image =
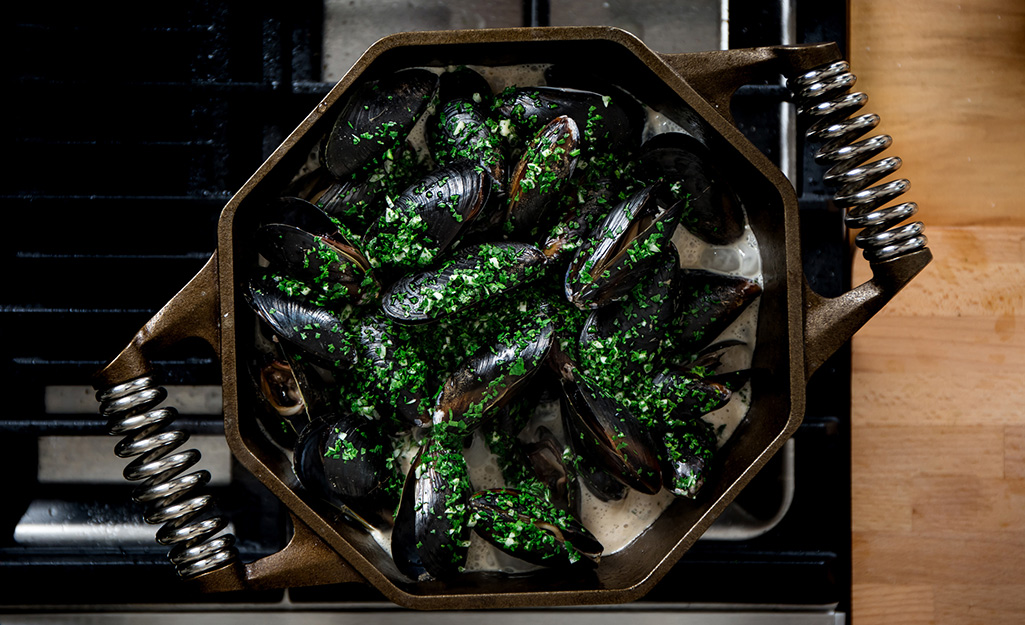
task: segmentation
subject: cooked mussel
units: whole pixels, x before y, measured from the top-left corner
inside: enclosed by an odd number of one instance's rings
[[[465,67],[440,75],[438,114],[428,125],[431,151],[439,165],[465,159],[475,161],[487,170],[497,192],[505,185],[504,156],[499,138],[493,133],[488,113],[492,99],[492,91],[486,80],[477,72]]]
[[[693,354],[713,342],[755,299],[761,292],[761,287],[753,281],[743,277],[715,273],[702,270],[685,269],[677,273],[677,323],[667,340],[672,341],[672,349],[679,355]]]
[[[351,97],[326,137],[323,146],[322,163],[338,179],[351,178],[355,174],[358,179],[366,179],[361,171],[371,172],[377,168],[380,157],[403,142],[419,117],[427,107],[438,86],[438,76],[431,72],[421,69],[407,69],[365,84]]]
[[[275,334],[299,348],[304,352],[319,358],[321,362],[338,367],[346,367],[352,364],[359,355],[358,346],[345,329],[345,321],[351,313],[351,306],[344,306],[336,310],[329,307],[330,303],[311,295],[310,289],[302,283],[280,275],[266,273],[251,280],[244,294],[246,300],[261,319],[268,324]]]
[[[362,316],[353,323],[353,340],[358,342],[359,357],[348,377],[349,386],[356,391],[343,396],[352,410],[368,417],[377,415],[391,420],[400,426],[417,428],[425,427],[430,424],[428,366],[411,343],[412,339],[406,330],[379,312]]]
[[[553,325],[543,304],[519,317],[518,325],[496,339],[494,343],[474,354],[446,380],[433,408],[435,436],[441,436],[443,431],[457,440],[461,439],[465,432],[476,427],[488,416],[489,412],[511,400],[517,392],[535,373],[547,356],[553,337]]]
[[[531,281],[541,275],[546,256],[537,248],[527,244],[510,242],[478,245],[460,250],[435,269],[405,276],[397,280],[382,296],[382,307],[386,315],[398,321],[415,323],[429,321],[453,314]]]
[[[685,424],[681,424],[667,430],[660,439],[664,447],[662,476],[665,488],[678,496],[694,498],[705,482],[716,447],[716,438],[711,425],[700,419],[695,419]]]
[[[586,381],[579,379],[575,382],[563,380],[563,409],[575,422],[574,426],[581,437],[580,454],[586,458],[590,459],[618,480],[636,490],[649,494],[657,493],[661,488],[661,471],[650,431],[626,409],[613,399],[592,388]]]
[[[639,143],[644,119],[636,114],[634,108],[625,108],[611,95],[576,89],[553,87],[528,87],[508,90],[496,97],[496,112],[502,117],[510,120],[522,136],[531,136],[541,127],[560,115],[571,117],[579,128],[583,139],[583,149],[589,153],[629,151]]]
[[[740,201],[713,164],[711,152],[698,140],[684,133],[669,132],[654,136],[641,147],[640,158],[641,169],[651,183],[662,179],[669,184],[662,188],[666,191],[662,201],[682,200],[686,205],[681,211],[681,224],[700,239],[714,245],[727,245],[742,236],[744,228],[744,216]]]
[[[663,415],[665,426],[670,428],[679,423],[689,422],[703,415],[725,406],[732,396],[732,391],[729,386],[712,378],[703,378],[689,371],[667,371],[656,375],[652,381],[653,391],[651,400],[657,404],[658,411]]]
[[[491,191],[490,178],[478,164],[470,160],[460,160],[445,167],[437,169],[413,184],[386,208],[383,214],[370,228],[365,237],[365,250],[374,265],[403,270],[418,269],[429,265],[456,240],[487,202]]]
[[[469,521],[470,511],[467,503],[472,491],[468,477],[466,463],[460,447],[454,450],[446,448],[435,439],[429,438],[423,443],[406,476],[392,536],[392,557],[400,571],[414,580],[444,579],[460,571],[464,565],[469,541]]]
[[[559,202],[564,184],[573,174],[579,154],[580,134],[576,123],[569,116],[559,116],[543,126],[528,144],[526,150],[511,175],[507,211],[507,219],[515,236],[532,238],[542,226],[542,217],[550,206]]]
[[[381,513],[388,505],[390,496],[389,487],[397,478],[392,467],[391,443],[375,422],[354,414],[330,415],[314,420],[301,432],[295,448],[293,465],[296,475],[305,488],[348,514],[357,521],[375,527],[386,527],[388,523]]]
[[[568,201],[564,201],[565,212],[560,220],[548,233],[542,245],[542,249],[551,262],[558,262],[564,258],[571,258],[586,238],[606,216],[615,203],[614,183],[611,179],[602,178],[590,184],[578,185],[576,197],[570,196]]]
[[[470,498],[471,524],[475,532],[500,550],[531,563],[543,566],[566,566],[580,561],[595,563],[599,560],[604,547],[583,525],[564,510],[529,492],[510,489],[490,489],[474,493]]]
[[[359,249],[346,238],[335,223],[322,211],[310,203],[298,198],[285,198],[280,203],[280,220],[263,226],[256,231],[257,250],[276,268],[301,281],[328,300],[342,299],[362,303],[375,299],[380,289],[371,271],[369,262]]]
[[[565,281],[566,297],[580,308],[597,308],[627,295],[641,277],[648,273],[655,263],[660,262],[660,253],[672,249],[670,240],[679,216],[679,204],[666,208],[658,201],[654,187],[646,187],[616,206],[605,219],[591,234],[589,243],[579,248],[567,271]]]
[[[636,372],[651,373],[656,365],[661,342],[675,315],[675,303],[672,296],[672,280],[678,269],[678,258],[674,252],[663,252],[652,273],[646,275],[624,299],[593,311],[586,321],[580,336],[580,357],[583,364],[591,370],[615,368],[611,375],[617,378]]]

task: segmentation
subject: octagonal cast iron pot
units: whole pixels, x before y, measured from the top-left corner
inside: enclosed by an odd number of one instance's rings
[[[189,580],[207,591],[293,587],[349,581],[369,582],[393,602],[412,608],[445,609],[614,603],[636,600],[653,587],[795,431],[804,416],[806,379],[931,260],[928,248],[872,265],[873,279],[836,298],[824,298],[812,292],[802,274],[797,199],[793,188],[780,171],[732,125],[728,105],[736,88],[751,82],[799,74],[841,58],[834,43],[683,54],[657,54],[629,33],[605,26],[404,33],[376,42],[225,206],[218,225],[218,249],[198,275],[140,330],[129,346],[95,377],[100,389],[150,373],[150,359],[163,348],[186,337],[199,337],[213,346],[222,363],[224,415],[227,441],[236,458],[282,501],[292,515],[296,534],[281,552],[248,564],[235,561]],[[716,470],[696,501],[677,499],[648,530],[623,551],[604,557],[597,569],[572,575],[558,569],[517,576],[471,572],[447,581],[416,583],[406,579],[367,533],[352,526],[300,486],[286,457],[259,431],[255,421],[255,397],[238,389],[246,378],[244,357],[254,333],[255,318],[240,297],[246,272],[256,255],[252,237],[260,207],[280,193],[334,121],[355,86],[406,67],[554,63],[604,75],[649,106],[665,114],[706,143],[740,196],[761,249],[764,283],[759,312],[750,412],[716,461]]]

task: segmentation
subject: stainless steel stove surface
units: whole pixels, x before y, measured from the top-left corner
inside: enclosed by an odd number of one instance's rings
[[[0,189],[11,223],[3,230],[10,288],[0,298],[4,333],[2,365],[12,399],[0,417],[0,465],[9,484],[0,515],[0,609],[5,622],[70,622],[84,611],[96,622],[177,623],[183,609],[192,623],[236,623],[248,617],[238,611],[288,612],[289,622],[337,622],[336,611],[373,623],[422,618],[386,604],[371,588],[349,585],[230,595],[202,595],[178,581],[129,492],[88,383],[91,376],[202,264],[215,248],[216,219],[223,204],[374,40],[397,30],[600,24],[624,27],[663,53],[817,41],[845,41],[846,2],[787,0],[777,3],[721,0],[593,3],[577,0],[482,2],[332,0],[278,4],[191,0],[141,8],[135,2],[103,10],[70,1],[15,7],[5,29],[16,122],[4,136],[6,152],[15,156]],[[841,350],[811,379],[807,420],[795,436],[676,567],[645,599],[627,607],[545,610],[546,622],[657,619],[669,611],[678,623],[840,623],[850,603],[849,352]],[[218,366],[211,355],[185,345],[156,363],[215,479],[212,485],[247,561],[278,551],[289,537],[288,515],[274,498],[232,460],[223,439]],[[840,213],[830,204],[779,84],[755,84],[739,90],[732,111],[740,129],[796,183],[800,200],[805,269],[812,285],[824,295],[840,294],[849,283],[847,244]],[[473,616],[436,612],[448,624]],[[526,614],[496,613],[496,622]]]

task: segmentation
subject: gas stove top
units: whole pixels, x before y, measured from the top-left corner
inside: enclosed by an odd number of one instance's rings
[[[7,325],[1,365],[14,397],[0,417],[0,462],[11,485],[0,518],[0,612],[139,610],[156,617],[165,610],[373,610],[399,615],[368,587],[347,585],[232,595],[202,596],[178,581],[129,494],[89,385],[90,376],[203,264],[215,247],[216,221],[223,204],[377,37],[400,30],[535,25],[606,24],[626,28],[663,53],[819,41],[846,42],[846,2],[706,0],[681,7],[668,0],[651,3],[557,1],[491,2],[306,2],[289,5],[191,1],[102,13],[76,2],[12,7],[9,38],[16,123],[4,137],[13,158],[0,190],[11,217],[5,247],[13,286],[0,300],[0,314]],[[700,541],[646,598],[621,610],[760,614],[782,609],[838,619],[850,604],[850,351],[843,349],[815,374],[808,387],[808,413],[801,429]],[[215,479],[212,488],[233,525],[241,556],[248,561],[277,551],[288,541],[288,514],[252,477],[233,463],[224,441],[220,413],[219,368],[210,354],[184,346],[156,363]],[[837,295],[849,287],[849,249],[840,211],[831,204],[779,83],[742,86],[732,107],[737,126],[797,185],[805,270],[811,285],[823,295]]]

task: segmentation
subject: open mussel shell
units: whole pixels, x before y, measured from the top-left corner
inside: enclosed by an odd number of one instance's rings
[[[491,192],[490,176],[474,161],[464,159],[435,170],[411,185],[390,205],[368,231],[365,237],[365,251],[376,265],[405,270],[427,267],[454,242],[477,215],[488,200]]]
[[[389,525],[380,512],[388,506],[388,483],[396,477],[391,466],[391,443],[381,431],[377,423],[358,415],[326,415],[313,421],[300,433],[293,456],[294,471],[304,487],[343,511],[362,524],[380,528]]]
[[[378,159],[387,151],[403,142],[417,120],[426,109],[438,86],[438,76],[431,72],[421,69],[407,69],[365,84],[352,96],[325,138],[321,160],[331,174],[340,179],[352,176],[368,166],[372,168]]]
[[[401,572],[414,580],[445,579],[459,572],[465,563],[469,540],[469,508],[467,503],[472,491],[465,461],[460,448],[454,450],[448,449],[432,438],[425,441],[414,460],[406,477],[392,535],[392,557]]]
[[[569,511],[578,509],[580,503],[579,486],[573,466],[567,462],[571,453],[549,428],[539,426],[533,436],[534,440],[523,445],[523,452],[536,478],[547,490],[549,501],[555,506]]]
[[[268,324],[275,334],[324,363],[341,368],[351,365],[358,356],[357,346],[345,329],[345,321],[352,310],[348,307],[335,311],[309,293],[302,284],[273,274],[265,274],[251,280],[244,294],[246,300],[261,319]]]
[[[562,421],[565,434],[572,454],[569,458],[573,471],[580,481],[593,495],[606,502],[623,500],[630,491],[628,486],[614,477],[599,465],[600,461],[596,459],[597,451],[592,439],[589,435],[585,436],[577,420],[564,408],[562,414]]]
[[[686,206],[681,212],[681,224],[694,235],[706,242],[715,245],[728,245],[740,237],[744,229],[744,214],[739,199],[724,181],[723,177],[716,169],[712,161],[712,154],[700,141],[684,133],[669,132],[654,136],[642,145],[639,159],[641,171],[651,181],[663,180],[667,183],[666,190],[686,202]],[[663,201],[672,201],[667,194]]]
[[[672,343],[672,350],[680,356],[697,352],[714,341],[761,293],[761,287],[753,281],[743,277],[692,269],[685,269],[678,272],[675,282],[677,290],[677,325],[670,333],[669,339]]]
[[[639,143],[644,119],[635,115],[634,109],[622,107],[615,97],[591,91],[556,87],[528,87],[515,89],[496,98],[496,113],[503,118],[509,119],[519,131],[529,136],[556,117],[569,116],[575,121],[581,132],[585,151],[600,152],[632,150]]]
[[[472,355],[464,365],[451,374],[444,384],[433,408],[436,437],[440,428],[460,440],[466,431],[475,428],[495,409],[510,401],[538,369],[547,357],[554,336],[554,327],[547,314],[547,307],[542,305],[522,317],[518,327],[512,328],[495,343]]]
[[[587,382],[579,379],[575,382],[563,380],[563,409],[575,422],[574,426],[581,438],[580,455],[594,460],[596,464],[627,486],[647,494],[656,494],[661,488],[661,473],[654,443],[650,431],[628,411],[614,400],[591,388]]]
[[[546,258],[540,250],[532,245],[510,242],[486,244],[469,247],[450,255],[450,259],[435,269],[405,276],[396,281],[382,296],[382,307],[386,315],[398,321],[413,323],[426,322],[459,312],[533,280],[541,275]]]
[[[565,511],[556,507],[549,502],[529,492],[510,489],[490,489],[474,493],[468,501],[472,512],[471,521],[475,532],[500,550],[531,563],[549,567],[566,566],[580,561],[595,563],[599,560],[604,547],[584,526]]]
[[[564,184],[573,175],[579,154],[580,133],[577,124],[569,116],[558,116],[543,126],[528,144],[527,149],[510,176],[507,219],[511,224],[514,236],[532,238],[542,225],[542,217],[550,206],[559,202]]]
[[[626,296],[643,276],[647,275],[655,264],[663,261],[662,252],[673,249],[670,239],[678,221],[680,203],[665,209],[657,199],[654,187],[646,187],[617,205],[592,233],[588,244],[581,246],[566,272],[565,289],[567,299],[582,309],[599,307]]]
[[[701,419],[695,419],[685,424],[678,425],[667,430],[660,439],[664,449],[661,455],[663,462],[662,476],[665,488],[678,496],[694,498],[700,490],[706,479],[716,447],[716,439],[712,426]]]

